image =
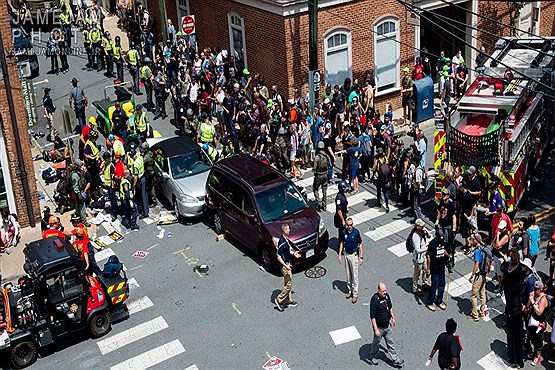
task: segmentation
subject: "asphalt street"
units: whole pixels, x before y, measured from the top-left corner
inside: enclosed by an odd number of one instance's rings
[[[127,233],[122,241],[111,244],[96,255],[100,265],[114,252],[125,264],[131,284],[128,316],[118,317],[110,334],[98,340],[82,338],[46,351],[32,368],[91,369],[157,368],[176,369],[258,369],[272,356],[277,356],[296,369],[388,369],[392,363],[381,348],[378,367],[368,361],[372,336],[368,303],[380,280],[387,284],[397,319],[394,335],[395,346],[408,369],[422,369],[437,335],[443,331],[445,321],[452,316],[456,320],[464,349],[462,356],[463,369],[507,369],[502,359],[505,355],[505,334],[501,326],[501,302],[492,292],[494,284],[488,283],[490,318],[475,323],[466,320],[470,308],[468,276],[473,263],[460,253],[449,285],[450,295],[445,297],[448,309],[429,312],[421,299],[411,295],[412,264],[403,244],[411,227],[402,207],[394,202],[390,213],[374,207],[375,189],[374,185],[362,184],[359,194],[349,196],[350,215],[363,236],[364,264],[359,268],[360,299],[357,305],[346,299],[345,269],[337,260],[337,232],[333,226],[333,206],[321,214],[330,234],[330,247],[325,258],[314,263],[323,276],[310,277],[303,271],[295,272],[293,279],[294,299],[300,306],[280,312],[274,307],[273,300],[282,288],[283,278],[261,270],[255,256],[230,239],[218,240],[209,222],[203,219],[159,226],[154,221],[156,210],[152,214],[153,220],[139,221],[140,230]],[[86,58],[71,56],[69,74],[45,75],[50,63],[41,58],[41,76],[36,80],[48,79],[56,105],[67,104],[71,77],[77,77],[91,101],[101,98],[104,87],[112,82],[99,73],[82,69]],[[532,214],[555,205],[552,175],[555,165],[551,159],[543,165],[533,184],[534,195],[523,208],[523,214]],[[154,126],[164,137],[173,135],[174,127],[167,121],[155,121]],[[539,223],[545,241],[555,220],[552,215]],[[311,194],[312,174],[309,170],[300,182]],[[432,201],[425,208],[430,229],[435,218]],[[328,188],[328,203],[332,203],[338,187]],[[547,271],[547,263],[541,257],[538,261],[540,271]],[[429,145],[427,164],[432,164],[433,145]],[[433,143],[433,127],[424,130],[429,140]],[[205,264],[210,269],[201,274],[194,267]],[[132,257],[136,251],[149,252],[144,258]],[[107,234],[106,229],[101,224],[98,235]],[[86,114],[94,114],[90,105]],[[38,99],[42,96],[37,86]],[[545,359],[542,365],[549,367]]]

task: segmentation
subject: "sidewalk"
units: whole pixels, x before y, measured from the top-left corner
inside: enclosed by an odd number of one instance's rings
[[[25,261],[23,250],[27,243],[40,239],[42,234],[40,220],[34,228],[28,227],[21,230],[21,242],[14,248],[10,248],[10,255],[0,254],[0,269],[2,277],[2,282],[13,281],[24,274],[23,265]],[[41,176],[43,170],[50,167],[50,163],[41,160],[34,161],[35,180],[36,178],[42,218],[42,210],[45,206],[49,206],[52,212],[55,213],[56,206],[53,200],[53,194],[57,183],[46,185]],[[60,217],[61,223],[67,229],[71,230],[72,226],[70,220],[73,210],[62,214],[54,214]],[[33,158],[38,155],[40,156],[40,146],[35,143],[32,148],[32,154]],[[93,224],[87,229],[91,237],[97,233],[97,227]]]

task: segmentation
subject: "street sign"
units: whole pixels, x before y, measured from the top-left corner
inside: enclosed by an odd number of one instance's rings
[[[135,252],[132,256],[134,257],[143,259],[144,258],[147,256],[148,256],[149,252],[141,251],[139,250]]]
[[[182,17],[181,22],[181,29],[183,33],[187,35],[194,34],[195,32],[195,16],[193,15],[190,15]]]
[[[314,86],[313,87],[314,91],[316,92],[320,90],[321,76],[319,69],[314,71],[312,71],[313,83]]]
[[[32,80],[25,78],[21,78],[21,89],[23,97],[24,106],[26,113],[29,126],[33,126],[38,123],[38,118],[35,99],[35,94]]]

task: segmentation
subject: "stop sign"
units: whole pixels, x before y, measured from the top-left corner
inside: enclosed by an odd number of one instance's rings
[[[181,29],[183,33],[187,35],[194,34],[195,32],[195,19],[194,15],[190,15],[182,17],[181,24]]]

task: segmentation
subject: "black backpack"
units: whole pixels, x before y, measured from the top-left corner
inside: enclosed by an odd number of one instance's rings
[[[417,232],[416,226],[414,226],[411,230],[406,240],[406,250],[410,253],[412,253],[414,250],[415,249],[412,240],[414,233]]]
[[[489,273],[489,269],[491,265],[492,259],[492,254],[490,249],[486,247],[484,247],[481,252],[482,253],[482,257],[481,261],[479,265],[479,273],[482,275],[486,275]]]

